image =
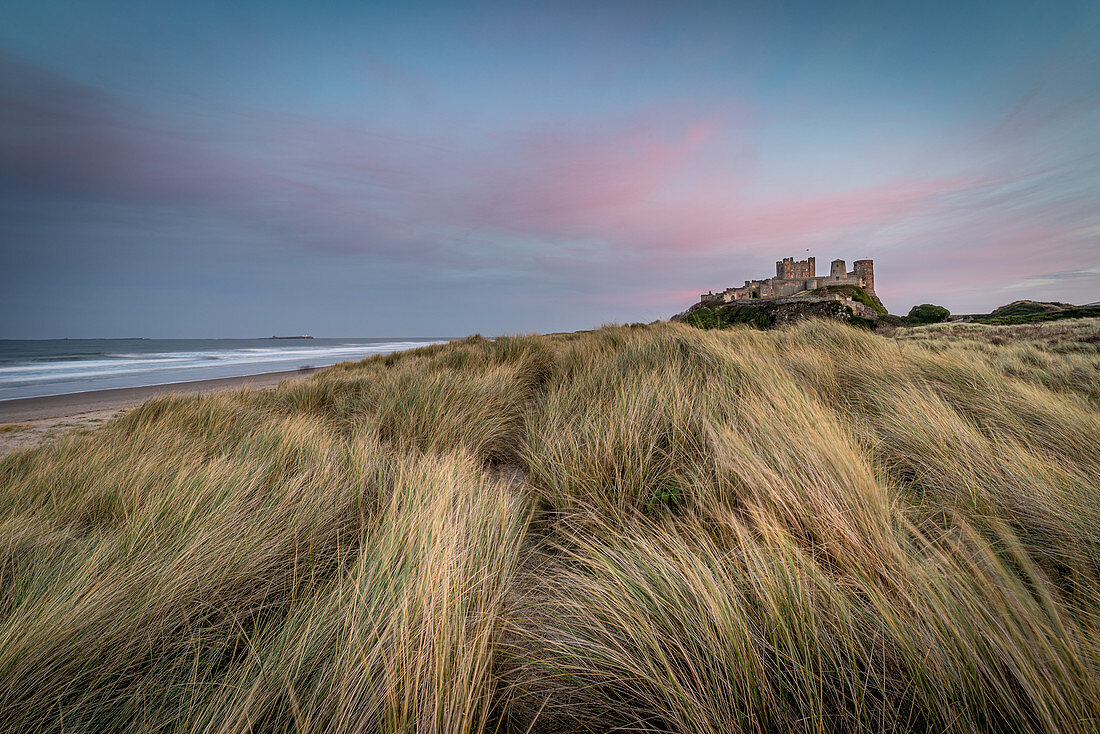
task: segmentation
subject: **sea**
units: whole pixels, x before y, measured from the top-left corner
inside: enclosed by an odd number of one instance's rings
[[[0,340],[0,401],[22,398],[75,393],[106,389],[157,385],[321,367],[378,354],[395,352],[446,341],[448,338],[335,338],[267,339],[100,339]]]

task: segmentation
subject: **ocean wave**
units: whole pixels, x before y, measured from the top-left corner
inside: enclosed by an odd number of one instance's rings
[[[360,359],[377,354],[404,350],[436,342],[439,340],[405,340],[392,342],[346,343],[330,345],[279,347],[233,347],[179,351],[141,352],[102,352],[97,354],[45,355],[0,365],[0,400],[36,395],[57,394],[115,387],[124,387],[246,375],[298,369],[304,366],[323,367],[343,361]]]

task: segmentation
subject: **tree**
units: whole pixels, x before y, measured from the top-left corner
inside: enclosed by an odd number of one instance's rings
[[[924,324],[939,323],[947,320],[950,316],[950,311],[944,307],[932,304],[921,304],[912,308],[907,317],[910,322]]]

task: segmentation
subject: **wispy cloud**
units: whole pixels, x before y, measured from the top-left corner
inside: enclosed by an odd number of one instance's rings
[[[472,11],[422,18],[401,10],[388,13],[321,11],[319,28],[303,29],[298,14],[273,7],[263,23],[199,2],[181,17],[178,35],[145,23],[159,13],[144,9],[139,26],[88,6],[81,18],[109,17],[110,23],[66,49],[44,15],[39,35],[0,35],[20,53],[0,53],[0,243],[8,267],[0,275],[6,291],[64,282],[102,296],[124,279],[160,279],[161,291],[202,292],[215,280],[228,293],[299,284],[309,271],[316,301],[345,284],[344,299],[385,306],[407,285],[447,300],[446,314],[498,314],[563,313],[568,317],[646,319],[680,310],[699,292],[769,274],[774,259],[792,254],[876,259],[880,293],[896,311],[929,299],[963,310],[993,307],[1008,295],[1039,293],[1095,301],[1100,233],[1100,156],[1093,131],[1100,123],[1100,94],[1086,30],[1067,40],[1052,31],[1032,48],[988,49],[989,58],[960,44],[941,65],[930,63],[918,35],[870,20],[822,43],[810,21],[779,10],[732,16],[717,6],[696,17],[655,7],[627,14],[619,5],[597,11],[590,29],[555,8]],[[973,28],[952,26],[943,32],[960,43]],[[944,27],[916,8],[910,21]],[[206,39],[198,55],[188,33]]]

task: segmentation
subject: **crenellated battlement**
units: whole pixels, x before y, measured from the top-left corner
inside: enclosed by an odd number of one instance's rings
[[[809,296],[810,292],[827,286],[844,285],[860,286],[875,298],[873,260],[867,259],[853,261],[853,271],[847,271],[844,260],[835,260],[831,263],[829,276],[816,276],[815,257],[796,262],[793,257],[788,257],[776,262],[776,277],[759,280],[746,280],[743,286],[730,287],[718,293],[708,293],[701,296],[701,303],[707,305],[757,299],[776,299],[800,296]]]

